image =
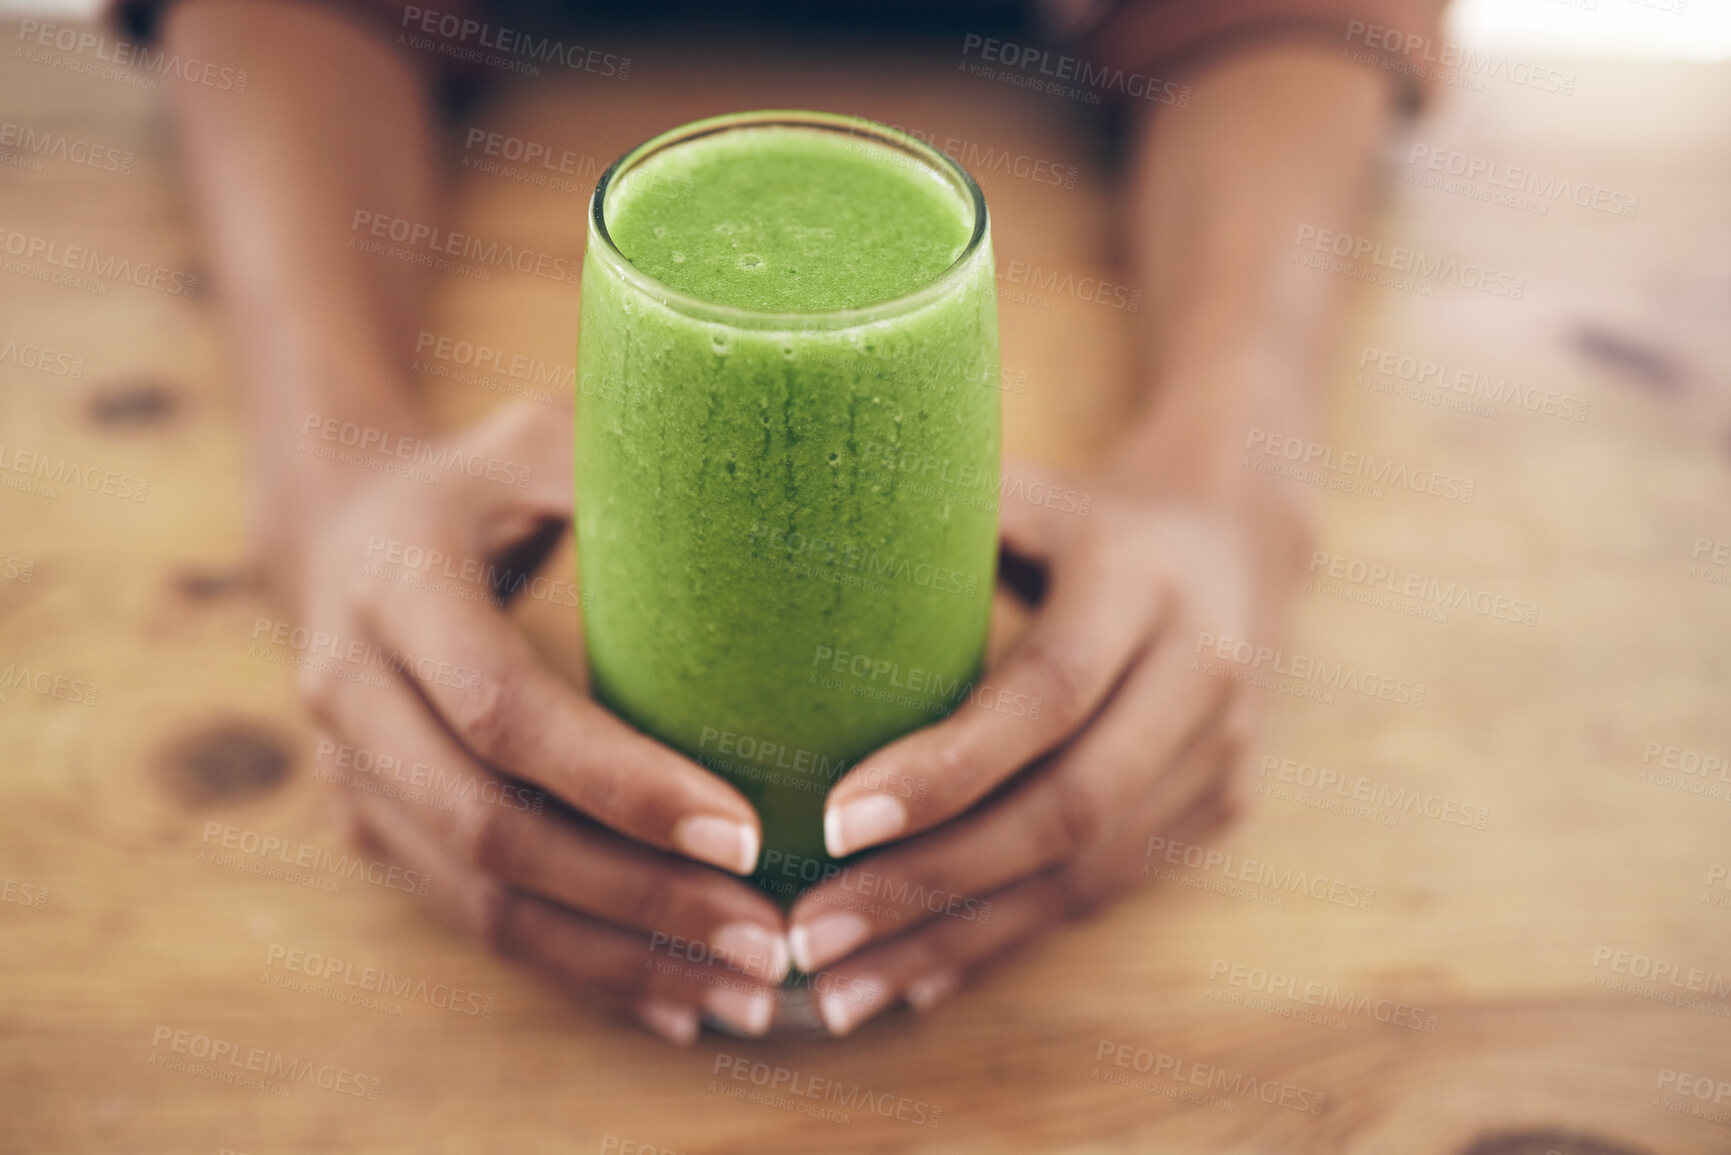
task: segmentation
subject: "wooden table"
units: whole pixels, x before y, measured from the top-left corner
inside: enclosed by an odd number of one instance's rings
[[[1421,707],[1339,692],[1329,704],[1270,690],[1262,802],[1199,863],[1150,861],[1168,880],[1019,953],[928,1017],[891,1012],[849,1040],[743,1043],[712,1034],[684,1053],[568,1000],[443,929],[407,894],[314,868],[295,881],[248,871],[258,857],[219,851],[223,830],[338,851],[290,671],[248,653],[262,601],[239,579],[242,447],[212,300],[115,282],[104,294],[0,272],[0,340],[66,352],[45,371],[0,352],[0,443],[113,472],[112,491],[0,492],[0,764],[0,1152],[528,1152],[1005,1151],[1697,1153],[1730,1151],[1731,1048],[1731,770],[1731,715],[1731,546],[1730,325],[1731,68],[1573,64],[1572,98],[1492,82],[1481,92],[1449,90],[1410,139],[1639,198],[1634,218],[1551,200],[1545,213],[1414,183],[1409,141],[1390,151],[1393,183],[1377,236],[1525,278],[1519,302],[1445,284],[1359,288],[1333,377],[1328,443],[1472,481],[1470,504],[1390,485],[1380,497],[1329,491],[1322,547],[1348,580],[1306,594],[1288,648],[1424,685]],[[626,82],[535,83],[481,115],[483,125],[605,161],[658,128],[726,108],[807,105],[855,110],[968,146],[1077,167],[1072,189],[975,163],[994,209],[999,257],[1115,278],[1107,185],[1079,105],[957,72],[953,49],[897,58],[645,47]],[[136,155],[129,173],[2,151],[3,227],[195,274],[202,259],[156,93],[9,53],[0,70],[3,119]],[[1130,395],[1130,315],[1058,293],[1003,306],[1010,446],[1058,462],[1082,462],[1110,434]],[[569,364],[576,290],[528,275],[445,282],[429,330]],[[459,169],[456,217],[477,232],[576,257],[585,195]],[[311,1065],[319,1074],[280,1095],[167,1065],[178,1032]],[[348,1005],[284,983],[289,949],[414,978],[410,994],[383,1007]],[[1356,561],[1491,595],[1435,616],[1349,596]],[[845,1123],[734,1096],[755,1062],[766,1079],[832,1080],[861,1090]],[[1513,404],[1428,388],[1402,395],[1402,354],[1516,384]],[[496,404],[506,383],[428,379],[452,421]],[[549,652],[570,654],[571,622],[541,604],[524,615]],[[1312,886],[1231,880],[1249,857]],[[446,987],[476,994],[489,1016],[441,1008]],[[1538,606],[1534,624],[1498,620],[1513,602]],[[120,497],[121,478],[148,479],[144,501]]]

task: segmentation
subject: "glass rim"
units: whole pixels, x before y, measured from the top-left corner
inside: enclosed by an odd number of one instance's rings
[[[686,314],[744,329],[831,329],[860,326],[911,312],[940,297],[967,273],[990,233],[985,197],[970,174],[952,157],[907,133],[868,118],[843,114],[798,110],[756,110],[703,118],[658,134],[622,154],[602,174],[592,195],[589,216],[592,247],[598,239],[602,257],[625,281],[667,307]],[[835,132],[877,142],[909,155],[949,180],[973,211],[972,233],[958,257],[938,274],[905,294],[863,306],[826,310],[798,311],[761,310],[711,301],[675,288],[643,271],[621,252],[607,228],[605,208],[609,189],[642,162],[668,148],[722,132],[759,127],[790,127]]]

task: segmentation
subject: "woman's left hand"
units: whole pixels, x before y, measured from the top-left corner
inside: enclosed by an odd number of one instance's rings
[[[1218,642],[1265,644],[1298,566],[1304,534],[1297,511],[1281,502],[1208,504],[1138,484],[1063,477],[1025,466],[1008,472],[1013,482],[1042,481],[1093,494],[1085,515],[1007,499],[1000,510],[1003,549],[1044,569],[1047,588],[1026,629],[985,672],[976,691],[942,722],[914,732],[862,760],[829,794],[825,826],[829,851],[839,857],[889,843],[801,896],[789,916],[793,962],[808,973],[827,969],[835,989],[876,991],[870,1000],[818,997],[827,1029],[840,1036],[902,997],[921,1010],[949,992],[969,969],[1123,889],[1142,874],[1151,835],[1201,834],[1239,809],[1247,791],[1246,757],[1258,692],[1222,675],[1209,657]],[[918,784],[923,790],[873,790],[885,784]]]

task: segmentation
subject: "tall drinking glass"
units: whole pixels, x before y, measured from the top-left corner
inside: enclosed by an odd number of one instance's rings
[[[975,182],[947,156],[881,124],[841,115],[782,111],[735,114],[682,126],[629,151],[602,176],[592,199],[582,291],[576,432],[577,533],[588,661],[597,698],[629,722],[730,780],[756,805],[765,835],[755,881],[785,903],[827,871],[821,807],[828,789],[863,756],[907,731],[936,721],[969,694],[983,656],[995,572],[1000,410],[996,301],[986,205]],[[872,782],[873,787],[911,799],[925,793],[924,779]]]

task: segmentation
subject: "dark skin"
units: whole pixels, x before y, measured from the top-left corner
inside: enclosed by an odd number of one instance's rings
[[[1147,403],[1088,474],[1057,479],[1096,498],[1088,519],[1005,501],[1001,513],[1004,548],[1044,569],[1047,596],[1025,616],[1000,596],[1002,616],[1026,625],[995,657],[986,681],[1045,703],[1037,722],[970,706],[873,754],[831,791],[825,828],[832,853],[862,853],[884,878],[992,901],[985,923],[910,912],[889,922],[842,909],[836,883],[806,893],[787,914],[742,879],[762,842],[753,807],[726,782],[623,723],[548,668],[497,605],[362,577],[369,539],[385,536],[465,558],[494,558],[571,513],[569,422],[530,402],[508,405],[470,428],[434,431],[406,371],[428,287],[413,265],[371,258],[348,246],[355,206],[418,221],[436,221],[436,135],[425,78],[381,33],[322,8],[265,0],[183,0],[166,19],[168,49],[250,70],[248,98],[174,85],[174,112],[218,264],[231,348],[243,382],[250,465],[249,546],[274,595],[301,624],[479,672],[468,684],[406,670],[376,687],[309,672],[300,687],[317,723],[338,741],[441,767],[495,788],[518,780],[563,802],[535,814],[460,794],[449,811],[347,790],[336,794],[352,823],[394,858],[434,876],[434,906],[485,942],[682,1044],[695,1039],[702,1010],[749,1034],[768,1029],[788,965],[831,973],[819,1010],[838,1035],[901,999],[927,1008],[979,965],[1126,888],[1139,873],[1148,836],[1204,830],[1241,804],[1256,692],[1190,670],[1197,637],[1271,639],[1307,548],[1310,518],[1288,489],[1238,465],[1248,427],[1305,435],[1315,427],[1317,383],[1341,291],[1287,261],[1300,225],[1351,231],[1372,189],[1372,162],[1392,106],[1383,73],[1337,59],[1332,46],[1299,41],[1247,44],[1191,68],[1192,102],[1182,113],[1149,112],[1133,129],[1134,161],[1124,187],[1134,281],[1150,290],[1141,318]],[[473,449],[532,467],[526,489],[452,475],[434,487],[298,452],[308,414]],[[650,936],[659,932],[726,948],[734,965],[645,968]],[[910,778],[931,784],[918,804],[871,787]]]

